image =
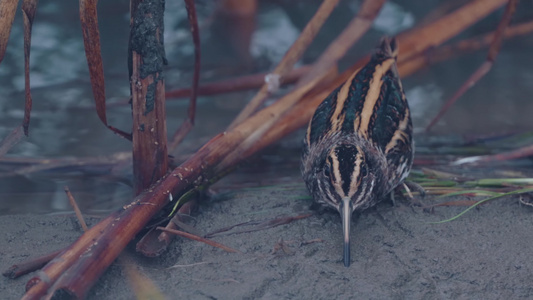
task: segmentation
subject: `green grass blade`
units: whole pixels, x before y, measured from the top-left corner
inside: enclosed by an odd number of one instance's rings
[[[483,203],[493,200],[499,199],[508,196],[521,194],[526,193],[533,192],[533,188],[524,188],[526,189],[522,189],[510,192],[495,196],[482,200],[471,206],[462,212],[455,216],[454,217],[436,222],[430,222],[430,224],[439,224],[449,222],[455,220],[469,211],[474,208]]]

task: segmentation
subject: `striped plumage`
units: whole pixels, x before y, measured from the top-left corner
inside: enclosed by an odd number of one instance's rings
[[[350,263],[349,240],[351,215],[353,211],[366,209],[378,203],[407,177],[412,164],[414,149],[410,111],[399,78],[396,66],[396,60],[398,49],[396,40],[384,38],[368,64],[351,75],[347,81],[332,92],[318,107],[308,126],[302,158],[302,174],[308,188],[316,201],[336,209],[342,214],[344,237],[344,262],[347,267]]]

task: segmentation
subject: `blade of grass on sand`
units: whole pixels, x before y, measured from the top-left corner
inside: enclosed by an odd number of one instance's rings
[[[477,186],[490,187],[501,187],[516,186],[520,186],[533,185],[533,178],[484,178],[478,180],[465,182],[466,185],[473,185]]]
[[[136,251],[148,257],[156,257],[164,253],[174,236],[166,232],[153,229],[146,233],[139,241],[136,245]],[[189,200],[179,208],[165,228],[178,230],[179,226],[176,224],[181,224],[185,222],[184,216],[190,216],[197,205],[198,200],[195,198]],[[195,231],[186,230],[190,232],[197,235]],[[186,229],[182,227],[185,231]]]
[[[521,189],[495,196],[482,200],[479,201],[462,212],[451,218],[444,220],[443,220],[436,222],[429,222],[432,224],[439,224],[449,222],[455,220],[465,214],[469,211],[478,206],[489,201],[500,199],[509,196],[522,194],[529,193],[533,192],[533,188],[527,188],[525,189]]]
[[[422,167],[421,170],[422,171],[424,175],[429,176],[440,179],[451,179],[455,180],[463,177],[460,175],[451,173],[437,170],[425,167]]]
[[[229,235],[245,233],[253,232],[267,229],[291,223],[291,222],[307,218],[313,215],[311,212],[306,214],[299,215],[293,216],[285,216],[279,217],[272,219],[260,221],[251,221],[237,224],[216,230],[205,235],[205,237],[212,237],[224,235]],[[232,231],[231,230],[237,227],[241,227],[242,226],[251,226],[247,229]]]
[[[232,248],[226,246],[220,243],[200,237],[183,231],[173,229],[169,229],[162,227],[157,227],[157,229],[163,231],[177,235],[200,242],[201,242],[214,247],[219,248],[227,252],[234,253],[241,253],[241,252]]]

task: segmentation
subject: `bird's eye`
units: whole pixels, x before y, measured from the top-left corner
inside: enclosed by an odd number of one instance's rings
[[[362,165],[360,171],[361,175],[364,177],[366,177],[368,173],[367,167],[364,165]]]
[[[324,170],[324,176],[329,178],[330,176],[330,166],[327,164],[326,163]]]

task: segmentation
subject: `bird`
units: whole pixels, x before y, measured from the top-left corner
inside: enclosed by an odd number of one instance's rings
[[[315,202],[338,211],[341,215],[344,243],[343,252],[343,260],[346,267],[350,265],[350,225],[353,211],[361,211],[376,205],[389,195],[393,197],[394,189],[403,183],[411,170],[414,153],[414,142],[412,138],[412,121],[408,103],[399,76],[396,63],[399,48],[396,38],[383,37],[366,66],[355,71],[346,82],[335,89],[317,108],[308,125],[302,153],[301,166],[302,177]]]

